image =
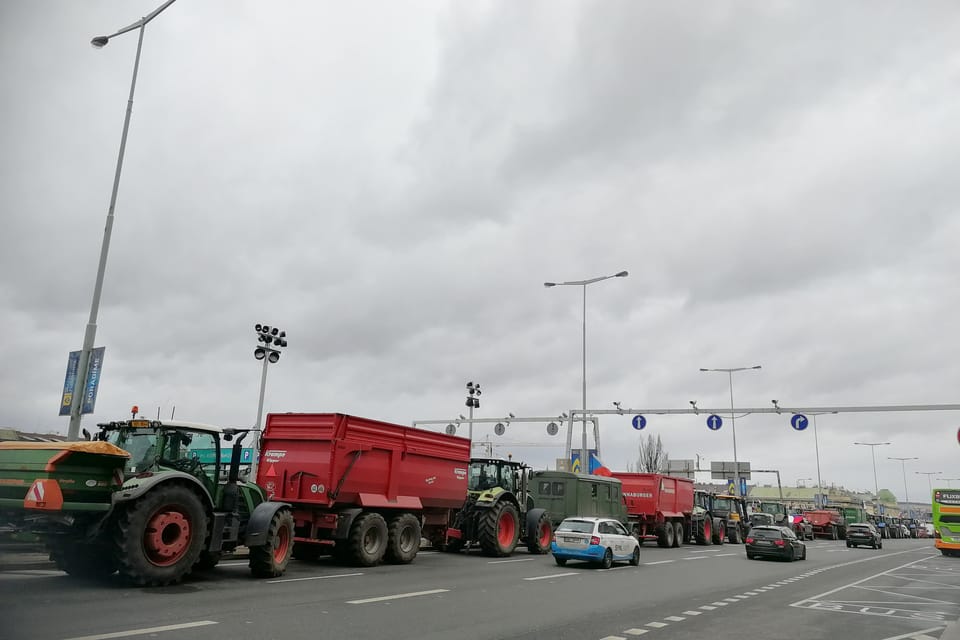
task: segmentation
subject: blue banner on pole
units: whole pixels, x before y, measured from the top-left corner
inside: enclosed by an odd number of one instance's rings
[[[578,473],[592,473],[602,466],[603,466],[597,457],[596,450],[592,449],[589,452],[589,468],[584,470],[581,460],[581,455],[579,450],[571,452],[571,471]]]
[[[86,382],[84,389],[83,406],[82,404],[81,414],[89,414],[94,412],[95,403],[100,379],[105,348],[100,347],[91,350]]]
[[[59,413],[60,416],[69,416],[73,398],[73,394],[76,386],[76,380],[78,372],[80,355],[81,351],[72,351],[68,357],[68,364],[66,372]]]

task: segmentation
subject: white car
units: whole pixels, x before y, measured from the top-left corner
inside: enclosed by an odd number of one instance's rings
[[[581,560],[597,564],[606,570],[616,561],[629,561],[633,566],[638,566],[640,561],[640,546],[638,540],[630,534],[620,522],[614,519],[593,517],[573,517],[563,520],[556,530],[551,545],[551,551],[558,565],[564,566],[568,560]]]

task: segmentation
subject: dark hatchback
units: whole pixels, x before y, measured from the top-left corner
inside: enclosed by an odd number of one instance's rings
[[[790,528],[774,526],[758,526],[751,529],[745,542],[746,555],[748,559],[754,559],[760,557],[772,557],[792,561],[797,559],[806,560],[806,544],[798,538]]]
[[[875,549],[882,549],[882,540],[881,535],[877,529],[870,523],[852,523],[846,526],[846,547],[870,546]]]

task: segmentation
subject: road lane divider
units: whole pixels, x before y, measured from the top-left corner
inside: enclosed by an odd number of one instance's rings
[[[448,589],[435,589],[431,590],[390,595],[347,601],[346,604],[363,604],[409,598],[448,592]]]
[[[528,581],[534,581],[555,578],[569,576],[578,575],[578,572],[568,572],[564,573],[556,573],[542,576],[522,578],[525,580]]]
[[[360,576],[365,574],[361,572],[357,572],[353,573],[339,574],[305,577],[299,578],[292,578],[272,580],[267,581],[267,584],[285,583],[314,580],[329,579]]]
[[[70,638],[66,640],[105,640],[166,632],[171,631],[180,631],[187,629],[218,624],[216,621],[205,620],[201,621],[136,629]]]

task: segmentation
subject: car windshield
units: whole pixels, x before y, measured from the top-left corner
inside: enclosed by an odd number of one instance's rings
[[[778,529],[756,528],[750,531],[750,536],[755,538],[768,539],[778,539],[782,537],[781,533]]]
[[[566,520],[561,523],[556,531],[563,531],[581,533],[592,533],[594,529],[594,523],[589,521],[577,520]]]
[[[849,525],[847,530],[868,532],[869,531],[869,527],[865,525]]]

